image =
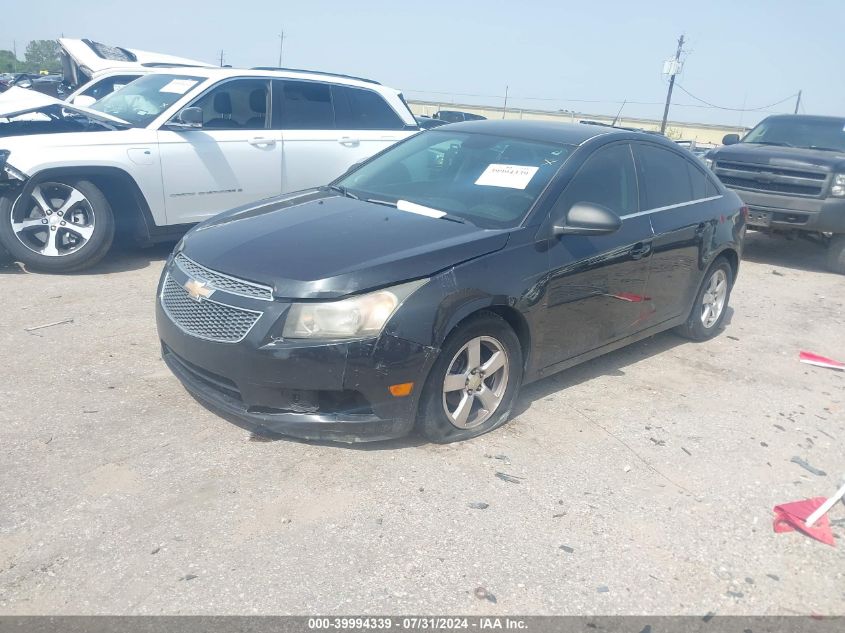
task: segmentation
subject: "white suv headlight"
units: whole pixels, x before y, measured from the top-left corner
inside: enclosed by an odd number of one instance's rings
[[[352,339],[378,335],[391,317],[406,298],[426,283],[429,279],[423,279],[337,301],[314,303],[296,303],[292,305],[287,315],[283,331],[282,338],[301,339]]]
[[[831,190],[831,195],[837,197],[845,197],[845,174],[834,174]]]

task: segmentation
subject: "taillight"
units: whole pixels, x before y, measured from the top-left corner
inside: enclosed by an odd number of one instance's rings
[[[740,209],[740,213],[743,218],[743,219],[747,219],[749,214],[749,210],[747,206],[743,205]]]

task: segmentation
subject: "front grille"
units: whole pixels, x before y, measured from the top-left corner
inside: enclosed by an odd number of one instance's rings
[[[798,185],[794,184],[777,182],[763,183],[751,179],[720,175],[719,178],[723,184],[729,187],[734,187],[768,192],[812,196],[818,196],[822,191],[821,187],[815,186]]]
[[[717,161],[714,166],[714,171],[725,186],[756,191],[778,193],[811,197],[818,197],[822,195],[827,185],[828,174],[824,172],[729,161]]]
[[[167,275],[161,293],[162,307],[173,322],[190,335],[213,341],[233,343],[241,341],[249,332],[261,316],[262,313],[218,303],[210,299],[194,300],[183,287]]]
[[[184,272],[192,277],[198,277],[208,282],[211,287],[233,294],[265,300],[273,300],[272,289],[266,286],[232,277],[205,267],[197,263],[180,253],[174,259],[177,266]]]

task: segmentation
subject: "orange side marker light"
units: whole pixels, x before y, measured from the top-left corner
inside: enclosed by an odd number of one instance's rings
[[[414,382],[408,382],[406,383],[402,383],[389,386],[389,390],[391,394],[395,397],[407,397],[413,392]]]

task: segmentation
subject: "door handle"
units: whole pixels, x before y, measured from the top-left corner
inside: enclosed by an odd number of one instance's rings
[[[254,137],[247,140],[250,145],[261,147],[262,146],[266,146],[270,147],[274,146],[276,142],[275,139],[262,137]]]
[[[640,242],[634,245],[630,252],[631,259],[638,260],[650,254],[652,247],[652,243],[650,242]]]
[[[346,146],[350,146],[350,147],[359,145],[360,141],[359,139],[354,137],[344,136],[337,141],[342,145]]]

